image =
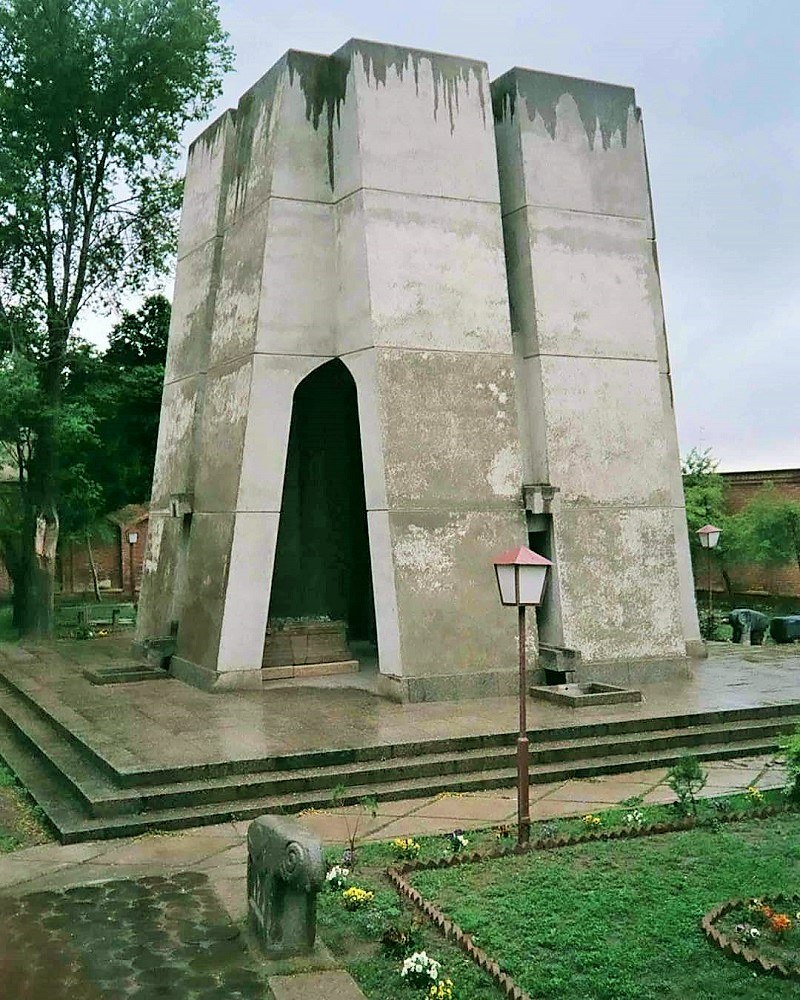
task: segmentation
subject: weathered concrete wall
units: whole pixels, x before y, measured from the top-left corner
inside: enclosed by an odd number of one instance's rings
[[[549,598],[556,612],[548,616],[541,641],[579,650],[595,671],[636,661],[642,674],[648,660],[656,673],[682,663],[688,646],[699,639],[692,589],[669,370],[641,116],[631,89],[516,69],[497,80],[492,87],[512,323],[521,392],[526,481],[558,487],[553,520],[554,571]]]
[[[516,646],[513,616],[497,602],[490,558],[525,539],[522,480],[559,486],[552,547],[556,569],[546,627],[554,644],[579,648],[589,662],[683,656],[686,640],[696,635],[662,314],[641,126],[632,91],[516,70],[490,88],[485,63],[354,40],[329,57],[291,51],[194,144],[190,154],[140,623],[141,638],[164,633],[179,620],[175,673],[206,688],[258,685],[275,559],[294,392],[306,375],[339,356],[356,383],[380,669],[387,689],[398,698],[422,699],[512,692],[515,686]]]
[[[178,284],[188,287],[172,333],[183,367],[171,366],[165,393],[163,441],[160,446],[156,509],[167,511],[169,495],[192,491],[195,504],[174,670],[181,676],[208,687],[256,684],[270,597],[293,393],[305,375],[332,357],[340,357],[356,380],[380,665],[394,696],[420,698],[513,690],[516,655],[513,623],[495,599],[491,555],[524,540],[517,413],[488,75],[483,63],[353,40],[330,58],[290,51],[192,150],[183,223],[197,255],[180,254]],[[141,633],[153,635],[155,594],[174,587],[180,529],[166,516],[150,561],[152,585]],[[220,223],[213,236],[206,221],[213,202]],[[201,297],[204,287],[214,287],[213,302]]]

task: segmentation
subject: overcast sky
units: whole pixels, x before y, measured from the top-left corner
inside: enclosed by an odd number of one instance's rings
[[[644,117],[681,448],[710,447],[725,470],[800,467],[800,0],[508,0],[498,3],[377,0],[373,2],[273,2],[269,0],[221,0],[222,19],[236,51],[236,71],[227,77],[220,110],[230,105],[289,48],[329,53],[353,36],[486,60],[492,80],[514,65],[634,86]],[[202,129],[198,124],[186,135],[189,141]]]

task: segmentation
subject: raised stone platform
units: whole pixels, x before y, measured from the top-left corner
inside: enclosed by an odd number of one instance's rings
[[[592,706],[605,706],[616,704],[642,702],[642,691],[596,682],[569,683],[546,686],[532,686],[529,690],[533,698],[567,706],[571,708],[586,708]]]
[[[82,670],[125,660],[118,639],[46,648],[0,647],[0,753],[19,774],[55,826],[62,841],[74,841],[130,835],[156,828],[175,829],[330,805],[332,788],[347,780],[347,802],[371,793],[384,800],[511,786],[515,781],[516,698],[491,698],[448,704],[399,705],[365,690],[363,675],[321,678],[258,691],[211,695],[179,683],[92,685]],[[578,777],[669,766],[689,749],[705,761],[773,752],[779,734],[791,731],[800,721],[800,656],[779,646],[741,651],[724,645],[695,667],[691,677],[667,684],[642,685],[642,703],[584,708],[577,720],[571,708],[530,701],[531,783],[541,784]]]

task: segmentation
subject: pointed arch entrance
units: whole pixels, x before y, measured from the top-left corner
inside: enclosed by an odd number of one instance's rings
[[[296,388],[293,401],[268,619],[273,623],[281,619],[328,619],[346,622],[348,640],[376,645],[376,630],[356,384],[348,368],[337,358],[312,371]]]

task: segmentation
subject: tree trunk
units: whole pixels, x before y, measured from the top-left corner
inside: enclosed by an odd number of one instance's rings
[[[50,638],[54,629],[54,579],[59,525],[57,513],[53,507],[50,514],[38,513],[29,519],[26,548],[23,557],[26,563],[23,579],[23,592],[20,610],[20,626],[22,635],[37,638]]]
[[[720,563],[721,574],[723,578],[728,598],[733,602],[734,595],[734,591],[731,579],[723,562]]]
[[[25,584],[21,626],[23,635],[39,638],[51,638],[54,630],[54,584],[59,526],[57,509],[59,460],[56,430],[60,414],[62,394],[62,377],[69,327],[65,317],[53,313],[48,322],[48,353],[41,370],[41,384],[43,411],[36,429],[36,440],[29,464],[27,485],[24,492],[25,524],[22,555],[25,565]]]
[[[91,543],[91,536],[89,530],[86,533],[86,540],[87,550],[93,582],[93,587],[96,601],[101,604],[102,598],[99,586],[98,573]]]
[[[12,585],[12,627],[18,630],[22,628],[25,589],[24,578],[24,570],[19,549],[19,538],[12,541],[7,540],[0,544],[0,552],[10,580]]]

